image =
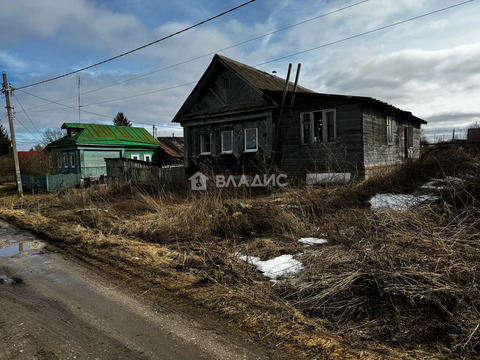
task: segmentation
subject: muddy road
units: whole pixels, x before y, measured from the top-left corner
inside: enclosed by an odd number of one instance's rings
[[[135,292],[125,289],[121,281],[105,277],[58,252],[47,250],[44,243],[30,234],[0,220],[0,359],[207,359],[268,359],[267,355],[247,341],[242,341],[213,324],[207,324],[167,307],[151,303]]]

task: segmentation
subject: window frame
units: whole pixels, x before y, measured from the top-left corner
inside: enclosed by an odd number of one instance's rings
[[[258,150],[258,128],[245,128],[244,131],[244,152],[246,153],[257,152]],[[247,131],[252,131],[250,130],[255,130],[255,149],[247,149]]]
[[[130,159],[135,160],[140,160],[140,154],[131,154],[130,157]]]
[[[411,125],[407,125],[407,146],[409,149],[414,147],[414,135],[413,126]]]
[[[211,155],[212,145],[212,134],[210,133],[202,133],[204,134],[200,134],[200,155]],[[208,151],[204,151],[205,139],[207,135],[208,137],[208,143],[209,147]]]
[[[68,154],[64,153],[62,156],[63,168],[67,168],[69,167],[68,158]]]
[[[226,130],[221,132],[221,153],[224,154],[232,154],[233,152],[233,130]],[[227,134],[228,132],[230,137],[231,143],[231,149],[229,150],[225,150],[224,147],[224,135]]]
[[[336,108],[329,108],[325,109],[317,110],[301,112],[300,115],[300,131],[301,143],[302,145],[316,143],[325,143],[332,142],[336,141],[337,137],[337,123]],[[319,114],[317,113],[321,113],[322,122],[325,121],[324,128],[322,131],[322,139],[316,138],[315,133],[315,118],[314,114]],[[333,113],[333,139],[329,140],[329,127],[326,116],[327,113]],[[309,128],[310,137],[307,142],[305,138],[305,125],[308,124]],[[305,121],[305,115],[308,115],[309,119]]]
[[[70,159],[70,166],[71,168],[75,168],[76,166],[76,159],[75,154],[70,154],[69,159],[70,157],[69,161]]]
[[[386,130],[386,141],[387,145],[393,145],[394,141],[394,120],[392,117],[388,116],[387,115],[386,122],[387,127]]]
[[[152,154],[144,154],[144,161],[148,162],[152,162]],[[148,157],[148,161],[147,159]]]

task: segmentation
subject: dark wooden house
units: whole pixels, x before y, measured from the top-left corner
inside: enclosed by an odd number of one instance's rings
[[[211,63],[173,120],[180,123],[184,130],[184,162],[186,167],[195,170],[204,162],[218,172],[243,173],[260,173],[273,166],[281,172],[302,177],[306,174],[323,173],[367,176],[374,170],[386,168],[400,163],[409,158],[418,158],[420,151],[420,127],[427,122],[387,103],[369,97],[321,94],[300,86],[295,89],[294,84],[283,79],[222,56],[215,55]]]

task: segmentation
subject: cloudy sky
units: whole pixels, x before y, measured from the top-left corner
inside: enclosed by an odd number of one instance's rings
[[[135,125],[150,129],[156,124],[160,135],[182,135],[182,129],[171,120],[207,67],[214,54],[218,53],[268,72],[276,71],[278,76],[285,77],[288,63],[303,63],[299,84],[322,93],[369,96],[389,103],[428,121],[425,131],[431,142],[434,135],[451,138],[453,128],[461,137],[466,125],[480,119],[480,1],[443,0],[257,0],[220,18],[121,58],[73,75],[31,87],[22,87],[91,65],[164,37],[243,3],[248,0],[40,0],[0,0],[0,70],[5,71],[12,86],[17,88],[11,101],[15,109],[17,142],[20,150],[26,150],[40,141],[47,128],[58,128],[65,122],[88,122],[111,124],[116,113],[122,111]],[[0,121],[8,129],[7,113],[2,104]],[[81,108],[78,112],[79,93]]]

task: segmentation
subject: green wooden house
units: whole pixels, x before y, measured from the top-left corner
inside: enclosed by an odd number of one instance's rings
[[[126,158],[151,162],[158,162],[160,158],[160,143],[143,128],[108,125],[76,123],[64,123],[61,128],[67,130],[67,135],[47,145],[46,149],[51,153],[56,154],[58,173],[65,174],[79,174],[80,178],[95,177],[107,174],[105,158]]]

